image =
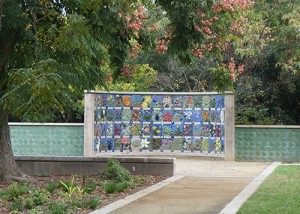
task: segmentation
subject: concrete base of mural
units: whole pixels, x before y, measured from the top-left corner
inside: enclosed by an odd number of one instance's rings
[[[95,174],[100,174],[104,169],[107,162],[110,157],[36,157],[23,156],[25,157],[15,157],[17,164],[23,172],[29,175],[39,175],[43,174],[56,175],[61,175],[84,174],[88,175]],[[175,172],[175,158],[161,158],[139,157],[116,157],[116,159],[120,161],[121,165],[127,169],[134,174],[155,175],[173,176]]]
[[[217,160],[221,161],[225,160],[225,155],[224,153],[220,153],[210,152],[211,153],[205,152],[201,152],[203,153],[197,152],[192,152],[188,151],[182,152],[158,151],[150,152],[120,152],[116,151],[118,152],[108,152],[94,153],[93,157],[139,157],[144,156],[142,157],[157,158],[193,158],[193,157],[197,158],[201,160]]]

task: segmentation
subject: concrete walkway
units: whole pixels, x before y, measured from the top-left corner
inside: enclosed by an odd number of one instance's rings
[[[228,162],[220,160],[213,161],[209,160],[201,160],[196,157],[188,158],[184,157],[176,158],[176,175],[160,183],[142,191],[93,212],[91,214],[102,214],[106,213],[115,214],[154,214],[197,214],[235,213],[244,201],[251,195],[264,179],[278,164],[274,164],[263,162]]]

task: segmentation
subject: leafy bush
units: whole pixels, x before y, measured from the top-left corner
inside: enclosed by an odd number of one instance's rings
[[[115,182],[116,183],[129,182],[132,178],[131,174],[128,170],[121,166],[119,161],[114,158],[110,158],[107,163],[106,168],[105,168],[103,173],[106,178]]]

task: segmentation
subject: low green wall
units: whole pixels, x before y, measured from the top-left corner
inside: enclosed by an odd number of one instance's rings
[[[83,156],[84,152],[84,124],[57,124],[25,123],[9,123],[11,132],[11,140],[13,151],[15,156]],[[236,126],[235,132],[236,134],[235,139],[236,161],[300,161],[300,126]]]
[[[236,126],[235,132],[236,134],[235,138],[236,150],[236,160],[239,161],[300,161],[300,126]]]
[[[10,128],[12,148],[15,156],[83,156],[84,144],[84,124],[55,124],[47,123],[43,124],[39,123],[9,123]]]

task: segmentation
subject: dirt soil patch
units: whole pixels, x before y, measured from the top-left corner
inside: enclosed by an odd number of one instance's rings
[[[16,195],[16,194],[9,199],[2,196],[9,186],[7,182],[0,182],[0,213],[18,213],[22,214],[41,213],[76,213],[84,214],[100,208],[127,196],[133,194],[154,184],[158,183],[167,178],[166,176],[136,175],[134,175],[130,186],[122,192],[111,193],[111,194],[105,192],[103,188],[103,183],[106,182],[104,178],[100,176],[87,176],[83,178],[82,176],[74,176],[74,186],[78,186],[82,191],[85,186],[87,187],[92,184],[94,185],[95,189],[89,193],[83,194],[78,194],[79,191],[70,198],[68,194],[68,191],[63,189],[60,180],[66,183],[72,181],[73,176],[32,176],[33,182],[30,182],[24,194],[20,196]],[[82,202],[94,199],[95,198],[100,198],[100,203],[96,206],[94,206],[93,202]],[[40,204],[31,209],[25,208],[30,206],[30,200],[27,198],[32,198],[33,204]],[[13,203],[12,197],[15,197],[16,203]],[[18,210],[17,212],[13,212],[13,210]],[[18,185],[16,189],[20,189]],[[87,205],[85,207],[81,204]]]

